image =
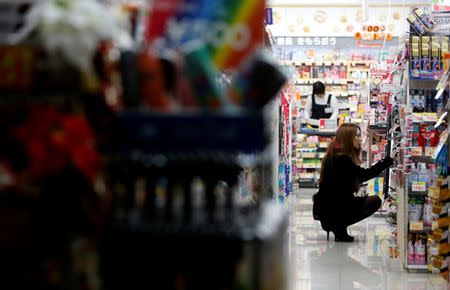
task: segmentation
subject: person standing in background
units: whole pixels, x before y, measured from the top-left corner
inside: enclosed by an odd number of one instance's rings
[[[319,127],[319,119],[330,119],[337,120],[339,113],[338,101],[337,101],[336,97],[330,94],[326,97],[325,90],[325,86],[322,82],[318,81],[313,84],[313,88],[312,95],[308,97],[305,110],[305,115],[306,123],[311,125],[315,127]]]

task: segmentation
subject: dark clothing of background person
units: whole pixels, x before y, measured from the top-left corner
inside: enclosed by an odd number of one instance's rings
[[[314,96],[310,97],[312,98],[312,100],[311,119],[330,119],[330,118],[332,115],[332,113],[327,113],[327,108],[330,108],[331,100],[332,95],[328,95],[327,104],[323,105],[320,105],[316,103],[316,97]]]

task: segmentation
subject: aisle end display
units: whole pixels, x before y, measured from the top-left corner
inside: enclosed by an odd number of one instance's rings
[[[265,0],[242,1],[176,1],[7,1],[0,4],[0,12],[7,28],[20,27],[0,32],[0,76],[0,99],[1,139],[0,168],[0,206],[5,215],[4,226],[18,231],[3,231],[0,244],[2,275],[0,289],[163,289],[288,289],[286,238],[288,223],[286,211],[267,197],[251,204],[239,194],[243,167],[267,161],[262,158],[268,143],[267,128],[262,110],[275,99],[287,78],[276,62],[262,49]],[[245,153],[257,158],[241,158]]]

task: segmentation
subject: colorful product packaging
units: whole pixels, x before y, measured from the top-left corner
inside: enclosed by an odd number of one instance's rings
[[[411,59],[410,61],[411,65],[411,69],[413,76],[418,76],[420,72],[421,67],[420,54],[420,50],[419,46],[420,38],[417,36],[412,36],[411,39]]]
[[[414,264],[417,265],[426,265],[427,261],[426,256],[426,236],[422,235],[423,234],[418,234],[416,237],[414,245]]]
[[[160,59],[149,53],[143,53],[137,56],[137,61],[139,80],[139,93],[143,104],[151,110],[156,110],[169,111],[171,108],[171,101],[165,93],[164,76],[162,64]]]
[[[423,210],[423,220],[424,226],[431,226],[432,224],[432,213],[433,205],[431,200],[429,197],[425,197],[425,202]]]
[[[449,38],[447,36],[443,36],[441,39],[441,54],[440,58],[441,62],[441,67],[445,69],[444,64],[444,55],[450,52],[449,49]]]
[[[24,46],[0,46],[0,89],[17,90],[26,90],[31,88],[35,85],[33,82],[33,71],[36,59],[36,53],[33,48]]]
[[[415,253],[414,240],[414,235],[410,234],[408,235],[407,252],[407,264],[410,265],[414,265],[415,263],[415,256],[414,251]]]
[[[428,30],[432,29],[434,26],[434,22],[430,15],[427,13],[421,8],[415,8],[413,12],[418,19],[420,19],[420,21],[427,29]]]
[[[434,72],[440,72],[442,67],[441,64],[441,47],[440,42],[438,37],[434,36],[432,36],[431,45],[431,70]]]
[[[204,41],[207,45],[213,65],[219,69],[233,69],[237,67],[263,43],[265,30],[261,28],[264,22],[264,16],[265,0],[218,0],[214,1],[206,0],[165,0],[163,1],[149,1],[149,8],[144,36],[146,44],[150,47],[164,37],[174,47],[180,47],[191,41],[196,40]]]
[[[410,14],[407,18],[407,20],[416,32],[420,35],[424,34],[427,30],[427,28],[421,22],[414,14]]]
[[[271,100],[282,87],[287,80],[287,76],[279,68],[277,64],[273,62],[263,53],[257,53],[246,63],[242,67],[234,79],[229,94],[233,104],[247,106],[248,107],[261,108]]]
[[[421,39],[421,48],[420,52],[421,66],[421,73],[426,73],[424,74],[431,72],[430,50],[430,38],[427,36],[422,36]]]
[[[202,107],[217,109],[228,105],[226,99],[220,91],[216,83],[215,78],[218,74],[213,66],[207,47],[196,43],[192,43],[189,45],[185,46],[184,51],[185,71],[196,94],[198,104]]]

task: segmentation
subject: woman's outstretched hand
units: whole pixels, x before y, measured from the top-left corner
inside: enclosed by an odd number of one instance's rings
[[[396,148],[392,150],[390,155],[391,159],[395,160],[398,154],[399,150],[400,149]]]

